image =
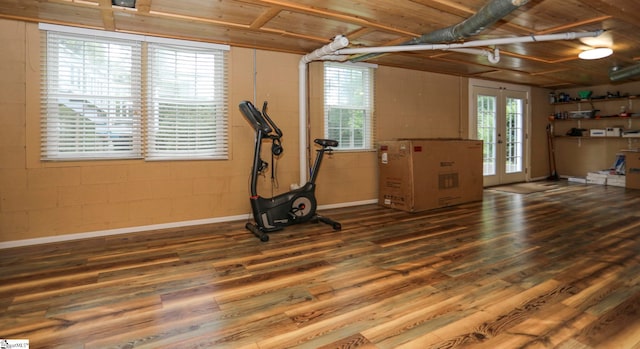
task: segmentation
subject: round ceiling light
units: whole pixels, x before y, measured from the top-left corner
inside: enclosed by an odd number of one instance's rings
[[[584,51],[579,54],[579,58],[589,60],[598,59],[610,56],[613,52],[614,51],[610,48],[596,48]]]

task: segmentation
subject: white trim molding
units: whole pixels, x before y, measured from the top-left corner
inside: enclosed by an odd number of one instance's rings
[[[27,239],[3,242],[0,242],[0,250],[4,249],[27,246],[61,242],[108,236],[164,229],[185,227],[235,221],[247,220],[251,219],[251,213],[239,215],[177,222],[130,227],[95,231],[43,237],[39,238]],[[324,205],[318,207],[319,210],[326,209],[332,209],[346,207],[359,206],[371,204],[377,204],[377,199],[366,200],[353,202]]]

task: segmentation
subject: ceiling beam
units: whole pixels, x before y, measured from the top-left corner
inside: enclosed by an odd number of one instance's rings
[[[151,4],[152,0],[137,0],[136,3],[136,10],[142,13],[149,13],[151,9]]]
[[[625,0],[591,0],[589,1],[585,1],[584,5],[589,7],[599,12],[611,14],[611,16],[615,16],[616,19],[635,25],[637,25],[637,11],[632,8],[632,6],[639,7],[633,1]]]
[[[444,12],[450,13],[462,17],[468,17],[476,13],[476,10],[472,8],[456,2],[449,0],[411,0],[412,2],[429,7],[435,8],[440,10]]]
[[[162,17],[170,19],[176,19],[193,22],[198,22],[222,26],[230,28],[250,29],[273,34],[315,41],[321,43],[328,43],[330,40],[326,38],[294,33],[282,30],[263,28],[257,29],[250,26],[254,24],[249,25],[225,21],[223,21],[206,18],[191,16],[177,14],[151,10],[147,15],[155,17]]]
[[[115,31],[116,28],[114,15],[112,7],[112,3],[111,0],[99,0],[99,4],[101,16],[104,27],[105,30]]]
[[[187,21],[198,22],[217,25],[233,28],[238,28],[249,29],[248,25],[237,23],[212,19],[208,18],[177,14],[159,11],[150,10],[147,15],[155,17],[160,17],[170,19],[175,19]]]
[[[333,19],[367,27],[370,27],[389,32],[413,37],[421,35],[420,34],[381,24],[355,16],[342,13],[324,10],[287,1],[283,0],[254,0],[253,3],[260,4],[267,6],[277,6],[287,10],[319,16],[329,19]]]
[[[613,17],[607,15],[605,16],[596,17],[574,22],[567,24],[546,29],[541,31],[536,32],[536,35],[540,35],[560,32],[569,30],[573,28],[603,22]]]
[[[278,15],[282,10],[282,8],[277,6],[272,6],[274,7],[270,7],[251,23],[249,27],[252,29],[259,29],[261,28],[267,23]]]
[[[360,27],[360,28],[351,32],[346,35],[348,39],[353,40],[357,39],[363,36],[375,31],[375,29],[368,27]]]

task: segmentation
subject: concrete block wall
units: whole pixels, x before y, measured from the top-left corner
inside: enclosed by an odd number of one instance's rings
[[[10,20],[0,20],[0,43],[4,51],[0,58],[0,199],[0,244],[31,239],[45,239],[77,234],[232,217],[249,217],[249,179],[254,141],[254,132],[238,111],[238,102],[256,97],[256,105],[269,100],[269,113],[285,134],[283,141],[285,152],[277,164],[278,187],[273,189],[269,175],[259,179],[259,193],[268,196],[289,190],[290,184],[299,182],[298,89],[298,55],[232,47],[229,53],[229,159],[214,161],[151,161],[135,160],[60,162],[40,162],[40,59],[39,32],[36,24]],[[466,78],[380,66],[376,70],[375,108],[376,118],[375,133],[380,140],[400,137],[437,138],[465,137],[468,133],[468,82]],[[335,152],[324,161],[318,181],[317,196],[320,205],[337,205],[375,201],[377,197],[377,154],[375,150],[360,152]],[[309,72],[311,138],[323,138],[322,63],[312,63]],[[271,160],[265,148],[264,160]]]

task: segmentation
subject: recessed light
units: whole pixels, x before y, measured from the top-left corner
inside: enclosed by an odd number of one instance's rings
[[[611,48],[595,48],[588,50],[584,51],[579,54],[579,58],[582,59],[590,60],[603,58],[609,56],[614,52]]]

